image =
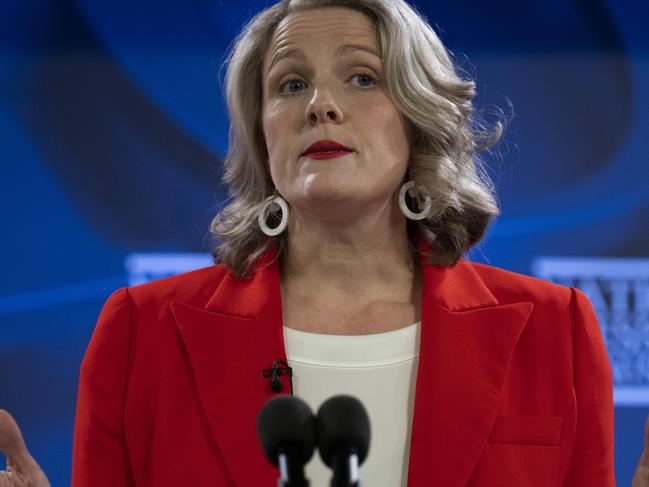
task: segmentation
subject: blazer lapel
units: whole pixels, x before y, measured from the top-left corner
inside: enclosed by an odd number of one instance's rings
[[[195,381],[212,434],[224,456],[234,482],[240,486],[271,485],[277,481],[277,472],[264,457],[256,432],[256,416],[265,402],[276,394],[271,391],[268,379],[261,378],[261,370],[270,368],[275,360],[286,358],[283,343],[279,267],[273,264],[278,255],[272,250],[259,261],[258,270],[250,280],[238,280],[228,273],[224,278],[204,309],[177,302],[171,304],[171,309],[186,348]],[[290,391],[287,377],[282,377],[285,392]]]
[[[513,351],[533,308],[532,303],[526,302],[500,305],[471,266],[461,262],[451,267],[430,266],[426,260],[426,252],[422,252],[421,258],[423,274],[422,318],[420,342],[420,352],[413,420],[408,481],[408,487],[427,487],[434,485],[457,487],[465,485],[485,446],[497,413],[500,394]]]

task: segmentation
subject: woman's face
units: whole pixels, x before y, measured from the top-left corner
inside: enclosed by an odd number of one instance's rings
[[[384,206],[398,188],[406,172],[409,156],[408,125],[389,97],[382,79],[383,68],[374,27],[365,14],[346,8],[330,7],[290,15],[279,24],[265,58],[263,81],[263,129],[268,151],[271,176],[278,190],[294,208],[310,212],[317,211],[333,219],[350,215],[356,209]],[[347,155],[326,159],[312,158],[302,155],[308,147],[319,140],[332,140],[352,149]]]

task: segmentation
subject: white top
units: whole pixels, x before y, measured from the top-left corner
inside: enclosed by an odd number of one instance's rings
[[[370,420],[371,438],[368,457],[359,470],[364,485],[370,487],[406,487],[420,337],[420,322],[394,331],[368,335],[348,336],[308,333],[284,327],[284,338],[288,364],[293,370],[294,394],[307,402],[315,414],[322,403],[334,395],[346,394],[358,397],[365,407]],[[331,478],[331,470],[324,464],[317,451],[306,467],[305,473],[312,487],[329,487]]]

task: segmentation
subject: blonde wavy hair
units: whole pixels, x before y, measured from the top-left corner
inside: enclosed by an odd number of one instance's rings
[[[383,64],[388,95],[415,130],[406,179],[414,180],[421,193],[432,198],[433,204],[429,216],[421,221],[408,221],[408,233],[412,251],[416,252],[418,233],[422,234],[434,249],[429,258],[433,265],[452,265],[483,237],[490,222],[499,212],[492,183],[477,153],[495,144],[501,138],[503,123],[497,122],[490,131],[477,120],[472,101],[475,95],[475,82],[461,77],[448,52],[425,18],[404,0],[284,0],[255,15],[243,28],[235,40],[226,60],[225,94],[230,120],[229,143],[223,180],[227,185],[230,197],[211,223],[210,230],[216,241],[213,251],[215,262],[226,264],[237,278],[248,277],[256,260],[273,246],[278,246],[280,253],[287,252],[287,231],[271,239],[261,232],[256,218],[266,199],[274,193],[275,188],[265,163],[268,157],[261,124],[263,92],[262,75],[265,55],[278,24],[290,14],[325,7],[342,7],[354,9],[367,15],[375,26]],[[270,214],[270,226],[278,224],[277,215]],[[411,208],[421,203],[419,198],[409,200]]]

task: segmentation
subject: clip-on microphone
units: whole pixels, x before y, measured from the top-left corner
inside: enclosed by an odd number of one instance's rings
[[[292,375],[293,377],[292,369],[286,361],[279,359],[275,360],[271,368],[262,370],[262,378],[270,378],[270,387],[273,392],[281,392],[282,388],[282,384],[280,378],[282,376],[289,376],[290,386],[290,394],[293,395],[293,384]]]

